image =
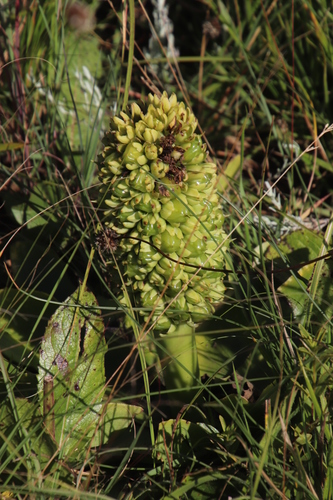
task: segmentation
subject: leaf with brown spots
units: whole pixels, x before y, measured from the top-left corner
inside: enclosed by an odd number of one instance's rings
[[[58,308],[49,321],[41,347],[38,380],[39,394],[42,412],[45,412],[44,400],[50,394],[44,394],[45,380],[52,380],[52,395],[53,407],[48,409],[48,414],[44,416],[48,431],[52,430],[51,435],[67,456],[73,453],[73,458],[77,459],[79,453],[86,450],[87,443],[91,441],[99,421],[102,408],[102,402],[105,390],[105,380],[104,359],[107,349],[104,334],[104,327],[94,294],[87,291],[83,293],[79,300],[79,289],[66,300],[64,304]]]

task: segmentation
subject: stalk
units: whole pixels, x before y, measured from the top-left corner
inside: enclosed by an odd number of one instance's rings
[[[195,329],[187,324],[179,324],[172,333],[160,334],[156,340],[156,346],[163,370],[164,383],[169,390],[176,390],[175,398],[182,401],[187,402],[195,395],[195,388],[198,384],[199,374],[199,369],[196,345],[195,336]]]

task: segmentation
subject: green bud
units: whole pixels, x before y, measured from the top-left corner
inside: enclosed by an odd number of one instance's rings
[[[166,278],[164,279],[167,280],[173,275],[173,279],[182,279],[183,273],[184,275],[183,270],[181,265],[176,266],[174,262],[173,262],[169,259],[165,257],[163,257],[159,262],[156,268],[156,272],[160,272],[159,273]],[[176,261],[178,260],[178,255],[175,253],[171,253],[169,257]]]
[[[154,331],[159,332],[171,331],[170,330],[173,325],[170,319],[164,314],[163,313],[160,317],[160,314],[154,314],[152,318],[152,322],[154,325]],[[147,315],[146,320],[148,317]]]
[[[116,159],[118,155],[114,153],[105,158],[103,163],[108,167],[109,172],[115,175],[117,175],[121,174],[122,168],[121,163]],[[103,169],[105,173],[106,174],[107,174],[107,170]]]
[[[153,176],[160,179],[165,177],[165,176],[169,170],[169,165],[165,163],[160,160],[156,160],[151,163],[151,172]]]
[[[153,130],[155,125],[153,115],[149,112],[150,110],[148,109],[148,112],[144,118],[144,121],[147,127]]]
[[[112,198],[108,199],[106,198],[104,201],[105,205],[106,205],[112,209],[113,209],[119,205],[119,198],[110,197]],[[112,210],[110,210],[106,212],[103,214],[106,215],[112,214]]]
[[[124,111],[120,111],[120,116],[122,117],[124,124],[128,125],[130,123],[130,119],[129,117]]]
[[[191,316],[188,312],[189,305],[184,295],[180,295],[177,299],[172,302],[171,311],[172,316],[174,321],[176,320],[179,322],[185,322],[189,320]]]
[[[117,140],[122,144],[126,144],[125,145],[129,143],[131,139],[128,137],[126,129],[125,128],[125,132],[123,135],[121,132],[117,132],[116,135]]]
[[[201,303],[202,302],[202,298],[201,294],[197,293],[195,290],[191,289],[186,292],[185,296],[187,300],[190,304],[196,305]]]
[[[154,144],[147,144],[145,147],[145,156],[146,156],[148,160],[156,160],[161,151],[161,148],[159,148]]]
[[[136,121],[137,119],[142,117],[142,112],[140,108],[137,103],[132,103],[131,107],[131,111],[132,119]]]
[[[165,231],[161,234],[153,238],[154,244],[161,249],[161,251],[165,253],[169,253],[178,252],[183,244],[182,239],[183,241],[183,235],[181,231],[177,228],[172,227],[167,224]]]
[[[127,183],[122,179],[120,179],[110,188],[112,193],[112,196],[118,199],[118,203],[119,203],[119,199],[126,200],[131,198],[131,197]]]
[[[184,284],[181,280],[177,279],[172,279],[168,285],[167,292],[167,296],[170,297],[175,297],[178,293],[182,291]],[[185,285],[184,289],[188,288]]]
[[[139,158],[145,158],[144,153],[144,149],[142,145],[138,142],[134,141],[129,143],[126,147],[122,157],[123,164],[128,165],[130,166],[128,168],[131,170],[135,168],[139,168],[141,164],[143,164],[138,161]]]
[[[178,199],[175,199],[168,201],[163,205],[161,209],[160,216],[170,223],[185,223],[188,216],[188,209],[186,205],[186,199],[185,202]]]
[[[212,174],[210,174],[206,172],[190,172],[188,175],[188,184],[190,188],[194,188],[198,190],[200,192],[211,189],[212,185]]]
[[[126,124],[125,121],[120,118],[116,116],[115,115],[111,121],[111,126],[112,130],[119,130],[123,132],[125,131]]]
[[[131,199],[131,204],[132,208],[134,208],[140,211],[148,213],[158,213],[161,209],[161,205],[159,201],[155,198],[152,197],[150,193],[146,193],[138,195]]]
[[[153,263],[154,268],[157,263],[162,257],[162,255],[158,252],[150,245],[146,243],[142,242],[141,241],[138,257],[138,262],[140,266],[147,265]]]
[[[130,186],[134,191],[145,192],[152,192],[154,189],[154,179],[144,170],[140,168],[139,172],[136,170],[131,172],[131,173],[128,178],[128,181]]]
[[[158,271],[158,265],[156,265],[155,268],[150,274],[149,281],[151,282],[148,284],[152,285],[151,289],[157,289],[160,291],[162,291],[164,289],[165,285],[166,282],[164,278]]]
[[[216,166],[212,163],[203,163],[201,164],[191,163],[187,165],[186,166],[188,173],[193,172],[203,172],[207,174],[211,174],[214,179],[216,179]],[[215,170],[214,171],[213,166],[215,166]]]
[[[119,213],[118,220],[124,224],[124,226],[126,222],[133,223],[132,227],[143,217],[142,213],[134,210],[132,208],[125,205],[126,206],[123,206]]]
[[[142,282],[145,278],[147,274],[146,270],[143,268],[140,269],[140,267],[138,264],[137,260],[133,254],[129,254],[127,263],[126,268],[126,276],[129,278],[133,278],[138,282]]]
[[[196,136],[191,142],[189,146],[186,150],[183,156],[183,158],[184,162],[193,163],[202,163],[202,161],[206,158],[205,149],[202,144],[202,141],[200,136]]]
[[[153,129],[145,129],[142,135],[143,135],[143,139],[148,143],[153,143],[157,141],[160,137],[161,135],[162,134],[157,131]]]
[[[159,310],[162,311],[164,307],[164,301],[161,297],[158,291],[154,288],[153,289],[147,292],[145,292],[141,293],[141,297],[143,306],[148,308],[152,308],[154,307]]]
[[[196,323],[200,323],[206,319],[207,319],[212,315],[214,311],[214,307],[209,304],[203,302],[199,305],[190,307],[191,317],[193,322]]]
[[[199,221],[197,217],[190,215],[192,216],[189,216],[185,223],[179,226],[184,236],[186,235],[190,235],[195,231],[199,229],[200,229],[201,225],[200,219]]]
[[[148,236],[148,237],[157,235],[164,232],[166,225],[166,224],[165,220],[160,217],[158,216],[160,215],[148,215],[142,219],[141,223],[138,224],[138,231],[144,236]]]
[[[160,187],[161,185],[164,189],[165,187],[166,194],[165,196],[161,195],[161,202],[164,203],[168,201],[168,199],[166,198],[174,199],[187,191],[187,185],[184,185],[176,184],[170,179],[166,177],[160,183]]]
[[[207,238],[202,236],[202,234],[200,231],[196,231],[196,233],[192,235],[189,239],[185,244],[184,257],[189,257],[193,258],[205,254],[206,249],[207,247],[206,240]]]

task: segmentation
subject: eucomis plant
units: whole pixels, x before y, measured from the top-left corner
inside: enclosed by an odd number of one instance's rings
[[[102,222],[104,238],[109,241],[124,277],[126,292],[122,290],[120,299],[125,305],[128,295],[139,309],[144,321],[150,328],[162,362],[166,360],[164,374],[166,385],[170,388],[189,388],[197,383],[199,374],[194,333],[196,325],[211,316],[224,295],[223,273],[227,243],[223,225],[224,219],[216,191],[216,164],[207,161],[206,147],[200,135],[196,133],[197,121],[190,109],[173,94],[169,98],[165,92],[160,96],[149,94],[147,104],[134,104],[111,119],[110,128],[103,139],[104,148],[98,158],[100,179],[103,184],[101,191]]]

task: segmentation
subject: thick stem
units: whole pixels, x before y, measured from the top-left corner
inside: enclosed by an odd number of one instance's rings
[[[177,327],[175,331],[169,334],[155,334],[157,352],[158,352],[163,370],[164,379],[167,389],[172,390],[177,390],[175,397],[185,402],[189,402],[196,392],[195,386],[198,386],[199,370],[194,328],[186,324],[182,324]]]

